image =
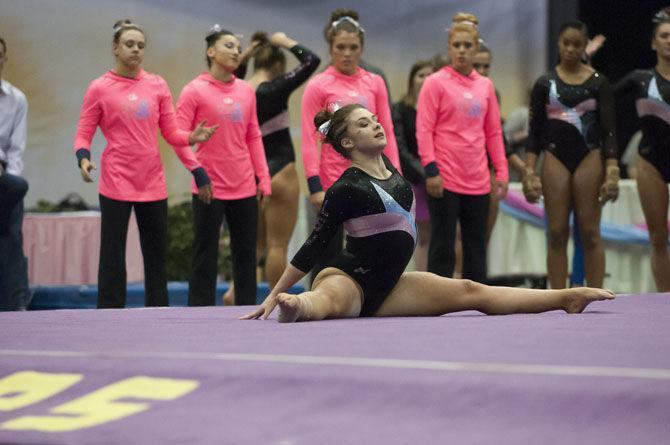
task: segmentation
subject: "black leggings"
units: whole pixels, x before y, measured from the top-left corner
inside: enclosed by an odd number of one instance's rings
[[[256,255],[258,212],[258,203],[255,197],[236,200],[213,200],[209,205],[202,202],[196,194],[192,200],[194,224],[193,258],[192,271],[189,283],[189,306],[200,306],[215,305],[215,299],[219,237],[224,214],[230,235],[233,264],[233,277],[236,305],[256,305]]]
[[[443,198],[429,197],[429,207],[431,218],[431,238],[428,259],[428,271],[446,277],[452,277],[455,263],[455,245],[456,225],[460,220],[461,234],[463,250],[463,277],[478,282],[484,282],[487,276],[486,253],[486,227],[488,215],[490,195],[468,195],[451,192],[445,189]]]
[[[144,202],[119,201],[99,195],[101,214],[101,233],[100,258],[98,276],[98,308],[124,308],[126,301],[126,244],[130,212],[134,209],[139,231],[141,248],[143,256],[145,279],[145,306],[168,306],[166,262],[167,228],[167,200]]]

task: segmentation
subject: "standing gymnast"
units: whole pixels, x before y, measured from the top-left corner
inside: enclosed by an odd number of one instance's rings
[[[565,288],[568,273],[566,248],[569,235],[569,216],[573,206],[584,251],[586,281],[589,286],[602,287],[605,270],[604,250],[600,234],[601,207],[607,200],[617,199],[619,174],[615,133],[614,99],[608,79],[581,61],[587,42],[587,30],[583,22],[565,23],[560,29],[558,42],[560,62],[555,68],[537,80],[531,94],[529,136],[527,144],[526,165],[533,170],[524,177],[524,191],[529,202],[536,201],[543,193],[548,229],[547,268],[550,286],[556,289]],[[534,170],[540,150],[546,150],[540,182]]]
[[[454,272],[456,223],[460,222],[463,250],[463,277],[482,282],[486,279],[486,229],[491,188],[488,158],[495,169],[495,192],[502,198],[506,195],[508,184],[508,165],[505,156],[500,117],[494,86],[490,79],[480,75],[472,66],[479,43],[476,16],[460,13],[454,16],[452,26],[449,30],[448,50],[451,63],[426,79],[419,95],[417,110],[417,138],[420,156],[426,171],[426,181],[431,217],[431,240],[429,249],[428,270],[442,276],[452,277]]]
[[[652,271],[658,292],[670,292],[670,258],[668,252],[668,183],[670,183],[670,8],[663,8],[652,18],[653,30],[651,45],[657,56],[657,63],[654,69],[633,71],[614,86],[615,95],[624,95],[633,90],[635,96],[642,134],[642,138],[639,144],[637,166],[638,170],[637,181],[639,195],[649,232],[652,250],[651,255]]]
[[[204,121],[194,127],[192,132],[179,130],[175,118],[171,93],[166,83],[160,76],[146,72],[141,68],[146,44],[145,32],[137,25],[129,20],[122,20],[115,23],[112,48],[116,61],[116,67],[90,83],[85,94],[74,143],[74,148],[84,182],[94,182],[90,172],[97,167],[91,160],[90,145],[98,125],[108,142],[102,154],[99,193],[101,216],[101,237],[98,279],[98,308],[121,308],[125,306],[126,292],[126,274],[125,255],[127,232],[130,213],[134,209],[138,225],[145,272],[146,306],[168,306],[166,265],[167,221],[167,191],[157,138],[157,128],[170,144],[177,147],[176,152],[182,162],[192,173],[198,185],[197,191],[203,199],[209,199],[211,191],[207,174],[186,145],[208,140],[217,127],[204,127]]]
[[[468,280],[454,280],[426,272],[403,272],[413,253],[417,237],[414,219],[415,202],[410,183],[404,179],[382,153],[387,145],[386,132],[374,114],[358,104],[350,104],[333,113],[324,110],[315,116],[314,123],[328,143],[341,155],[351,161],[351,165],[327,192],[316,226],[263,304],[242,319],[267,318],[278,303],[280,307],[279,322],[286,322],[354,317],[385,316],[434,316],[456,311],[475,310],[488,314],[534,313],[562,309],[569,313],[580,313],[591,301],[615,298],[611,292],[599,289],[577,288],[566,290],[545,290],[491,287]],[[346,247],[315,278],[311,291],[295,295],[283,293],[311,269],[342,224],[348,233]]]
[[[394,131],[398,147],[402,168],[405,178],[411,182],[417,204],[416,211],[416,220],[418,232],[418,239],[415,251],[415,269],[419,271],[427,270],[428,247],[430,242],[430,217],[428,207],[428,199],[425,184],[425,172],[419,157],[416,136],[416,105],[419,93],[424,81],[433,71],[433,63],[429,60],[419,60],[410,68],[407,91],[404,97],[393,106],[393,119]]]
[[[317,134],[312,127],[314,116],[323,108],[333,111],[342,106],[353,103],[359,103],[378,115],[381,124],[389,134],[389,138],[385,153],[396,168],[400,168],[398,151],[394,135],[387,90],[381,77],[366,71],[359,66],[364,44],[364,31],[356,20],[349,15],[347,10],[341,9],[334,12],[326,37],[330,48],[331,65],[308,82],[302,98],[302,141],[301,145],[303,162],[310,195],[309,200],[317,211],[321,208],[326,191],[350,164],[349,160],[343,158],[327,143],[323,143],[319,154]],[[343,233],[339,232],[328,247],[324,260],[331,258],[342,249]],[[314,275],[322,268],[324,264],[320,263],[315,266]]]
[[[263,138],[263,145],[271,178],[272,198],[261,211],[259,225],[259,244],[258,255],[264,255],[265,274],[271,289],[275,285],[287,263],[287,250],[297,218],[299,191],[299,186],[295,164],[294,148],[291,140],[288,101],[292,92],[302,85],[317,68],[320,62],[318,56],[282,32],[274,33],[269,40],[265,32],[256,32],[251,39],[253,48],[254,74],[248,81],[256,91],[257,111],[260,128]],[[290,72],[286,73],[286,59],[282,48],[290,51],[299,61],[299,65]],[[232,303],[234,299],[232,289],[227,295],[226,303]]]
[[[189,287],[189,306],[215,305],[215,299],[220,229],[225,216],[230,235],[233,264],[233,279],[237,297],[237,304],[246,305],[256,304],[256,252],[258,209],[258,195],[264,200],[271,194],[270,177],[263,147],[257,116],[255,94],[250,85],[233,74],[239,65],[241,51],[239,39],[231,32],[215,25],[206,36],[206,57],[208,69],[186,85],[180,95],[177,105],[178,122],[181,128],[192,128],[203,119],[221,126],[212,139],[197,146],[196,156],[211,175],[213,194],[211,203],[204,202],[195,195],[197,188],[193,186],[193,208],[194,224],[193,261]]]

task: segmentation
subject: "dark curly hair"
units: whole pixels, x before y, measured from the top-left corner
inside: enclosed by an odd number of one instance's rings
[[[347,124],[348,126],[347,117],[354,109],[366,108],[359,104],[355,103],[344,106],[333,113],[326,110],[322,110],[315,115],[314,120],[314,125],[317,130],[325,123],[330,121],[330,125],[328,130],[324,135],[324,141],[332,145],[333,148],[346,159],[351,159],[350,150],[345,149],[341,144],[342,139],[346,136]]]
[[[230,30],[224,29],[216,28],[216,31],[211,31],[207,34],[205,38],[206,42],[206,50],[214,46],[219,39],[223,36],[228,35],[235,35]],[[211,68],[212,62],[207,53],[205,56],[208,67]]]

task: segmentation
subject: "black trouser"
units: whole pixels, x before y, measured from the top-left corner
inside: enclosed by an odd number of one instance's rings
[[[452,277],[455,263],[455,239],[457,222],[460,221],[462,245],[463,247],[463,278],[484,282],[487,274],[486,255],[487,248],[486,241],[486,227],[488,215],[490,195],[469,195],[454,193],[445,189],[443,198],[429,197],[429,207],[431,219],[431,238],[428,259],[428,271],[446,277]]]
[[[29,303],[30,295],[29,289],[27,260],[23,251],[22,223],[24,214],[23,199],[28,189],[28,184],[23,178],[4,172],[0,177],[0,311],[11,310],[24,310]]]
[[[196,194],[192,200],[194,224],[193,258],[192,271],[189,283],[189,306],[215,305],[215,299],[219,237],[224,215],[230,233],[231,251],[233,262],[233,279],[235,290],[235,300],[237,305],[256,305],[256,256],[258,209],[258,203],[255,197],[236,200],[213,200],[209,205],[202,202]]]
[[[143,256],[145,279],[145,306],[168,306],[166,262],[167,230],[167,199],[157,201],[141,202],[118,201],[99,194],[101,214],[101,234],[100,257],[98,276],[98,308],[124,308],[126,300],[126,246],[128,227],[131,210],[134,210],[139,230],[141,248]]]

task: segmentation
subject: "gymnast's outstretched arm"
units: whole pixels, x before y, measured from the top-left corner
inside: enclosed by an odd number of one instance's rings
[[[281,276],[279,280],[265,300],[262,305],[257,308],[252,312],[240,318],[244,320],[253,319],[257,319],[262,316],[264,320],[267,319],[273,311],[277,304],[277,295],[286,291],[307,274],[304,272],[292,265],[288,264]]]

